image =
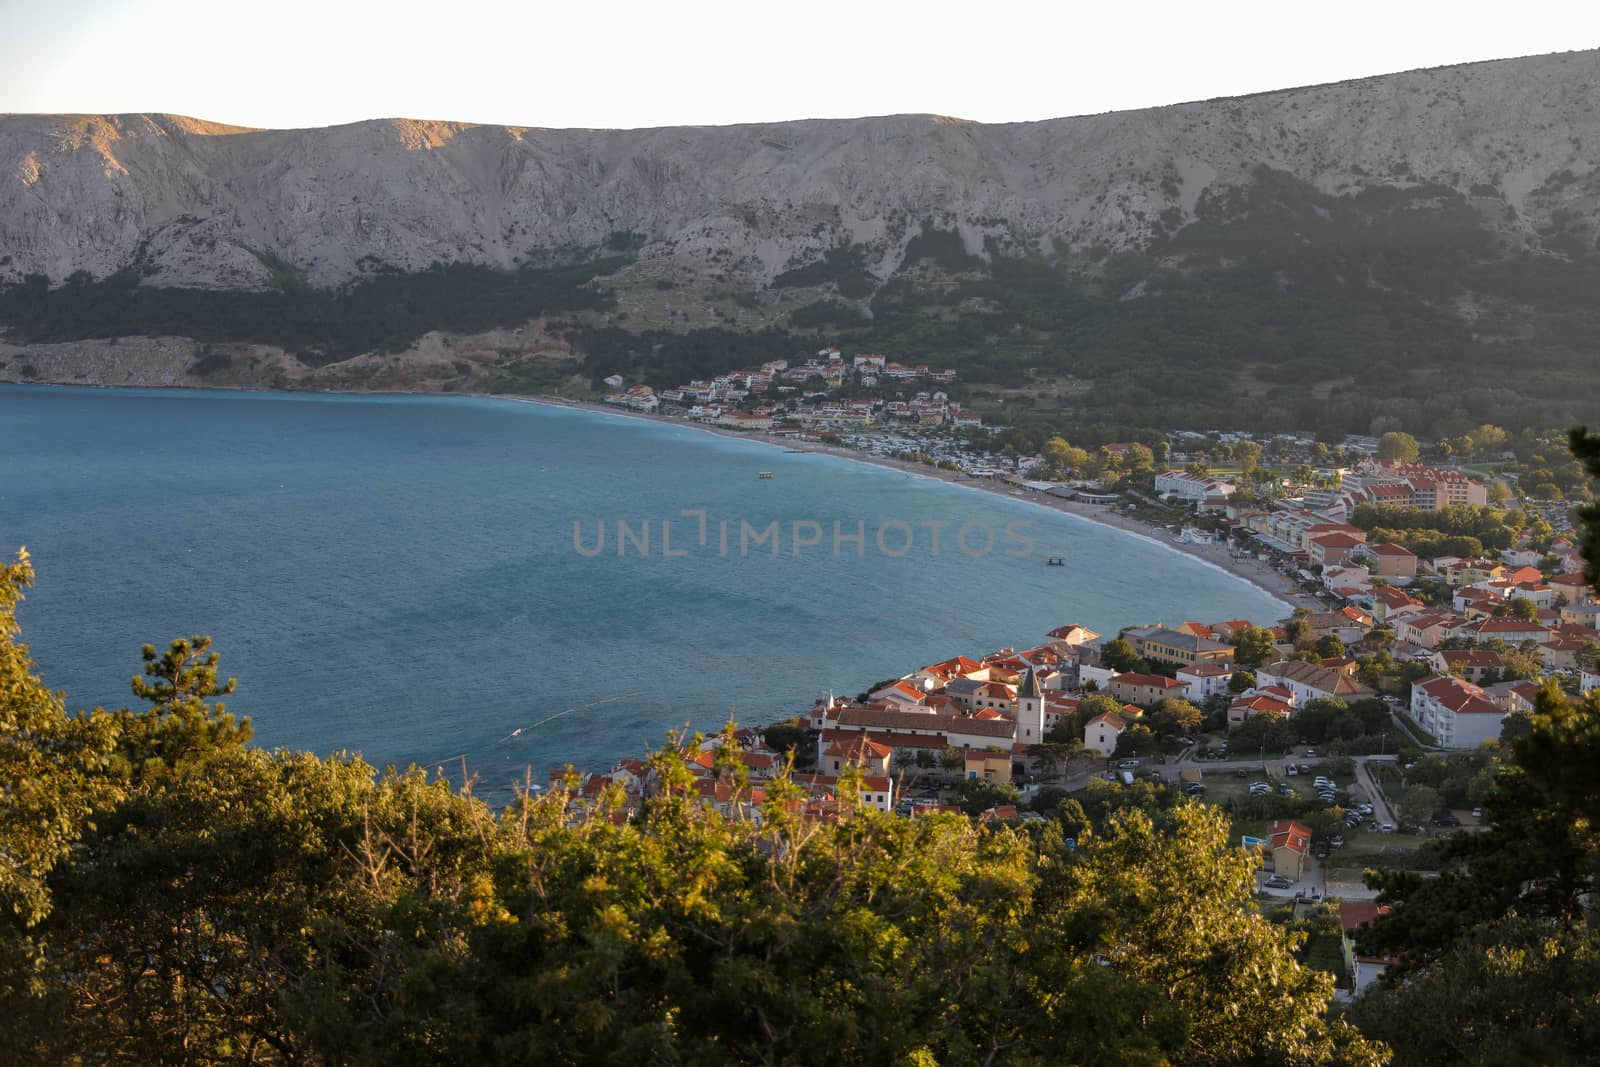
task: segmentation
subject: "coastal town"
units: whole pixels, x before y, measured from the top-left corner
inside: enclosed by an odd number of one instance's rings
[[[1425,850],[1430,839],[1481,824],[1483,788],[1467,784],[1534,709],[1541,684],[1580,694],[1600,687],[1600,606],[1587,583],[1565,500],[1543,503],[1517,486],[1509,449],[1494,463],[1422,462],[1416,441],[1399,432],[1323,445],[1306,435],[1176,432],[1155,443],[1107,442],[1091,454],[1054,439],[1032,454],[983,446],[977,435],[951,433],[983,423],[932,387],[935,371],[827,349],[793,368],[782,362],[657,394],[640,385],[608,396],[608,403],[792,441],[826,441],[880,459],[921,462],[1004,493],[1093,510],[1166,538],[1175,548],[1223,554],[1236,572],[1288,599],[1293,611],[1276,619],[1137,621],[1110,635],[1068,622],[1027,647],[964,651],[877,682],[853,697],[826,693],[784,722],[692,739],[676,750],[698,799],[730,817],[757,818],[775,776],[798,788],[807,817],[838,821],[865,807],[902,818],[957,811],[984,822],[1043,823],[1063,801],[1143,788],[1227,808],[1241,846],[1259,850],[1262,898],[1338,902],[1341,983],[1349,994],[1366,987],[1388,962],[1356,954],[1353,933],[1379,913],[1360,877],[1362,859]],[[558,772],[578,810],[607,796],[626,813],[659,786],[659,763],[623,758],[606,772]],[[914,391],[904,399],[841,399],[840,388],[887,381]],[[775,382],[793,383],[792,403],[748,403]],[[1467,441],[1430,446],[1442,458],[1473,450]]]
[[[1341,997],[1360,994],[1394,961],[1357,952],[1356,934],[1381,911],[1360,878],[1364,863],[1426,854],[1433,837],[1481,826],[1485,768],[1549,682],[1575,693],[1600,688],[1600,609],[1570,553],[1553,576],[1508,560],[1418,560],[1375,547],[1339,555],[1345,570],[1365,570],[1383,596],[1340,585],[1343,606],[1260,622],[1244,619],[1133,626],[1111,636],[1069,622],[1032,645],[927,662],[852,697],[829,693],[786,722],[687,738],[652,758],[624,758],[602,773],[557,772],[552,785],[568,789],[575,818],[592,807],[625,819],[662,785],[663,760],[680,761],[691,796],[727,817],[758,820],[778,777],[804,817],[835,822],[867,808],[902,818],[961,812],[985,823],[1045,823],[1065,802],[1149,802],[1154,796],[1222,805],[1231,815],[1239,845],[1258,851],[1263,905],[1284,904],[1287,916],[1319,916],[1329,927],[1322,964],[1338,976]],[[1366,543],[1337,523],[1288,532],[1291,555]],[[1446,582],[1446,603],[1428,604],[1405,590],[1420,579]]]
[[[884,423],[921,427],[981,428],[983,421],[941,390],[957,380],[954,370],[932,370],[926,365],[905,366],[880,354],[856,354],[847,361],[838,348],[824,348],[808,359],[793,361],[780,359],[657,392],[647,384],[629,386],[621,376],[606,377],[604,403],[647,414],[676,414],[693,421],[734,429],[787,435],[819,430],[869,426]],[[841,395],[847,392],[867,394],[860,399]]]

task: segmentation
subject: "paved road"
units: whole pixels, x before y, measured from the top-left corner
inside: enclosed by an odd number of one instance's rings
[[[1363,787],[1366,799],[1375,807],[1373,821],[1398,825],[1398,821],[1372,776],[1368,764],[1376,757],[1363,757],[1356,760],[1355,770],[1357,780]],[[1380,762],[1394,762],[1394,758],[1378,758]]]

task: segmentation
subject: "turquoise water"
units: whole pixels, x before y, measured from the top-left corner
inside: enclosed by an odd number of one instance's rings
[[[947,656],[1037,644],[1049,628],[1076,621],[1102,631],[1162,619],[1280,616],[1281,604],[1229,576],[1151,543],[1035,506],[882,468],[707,434],[691,428],[498,399],[357,396],[0,387],[0,551],[28,545],[39,576],[21,617],[42,676],[75,706],[126,704],[140,644],[210,633],[239,686],[229,708],[253,718],[259,743],[325,752],[350,749],[377,763],[469,764],[493,794],[532,768],[539,777],[568,762],[596,768],[658,742],[674,725],[713,730],[730,716],[756,723],[806,708],[822,689],[849,692]],[[779,555],[751,539],[778,521]],[[832,544],[835,520],[846,537],[863,523],[865,542]],[[617,520],[636,533],[617,556]],[[661,555],[662,521],[671,522],[671,557]],[[643,556],[637,536],[649,520],[652,538]],[[947,522],[934,555],[931,523]],[[1045,567],[1046,555],[1065,555],[1067,567]],[[603,523],[605,552],[591,552]]]

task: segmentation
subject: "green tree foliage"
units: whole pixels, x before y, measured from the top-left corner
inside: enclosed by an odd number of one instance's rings
[[[1158,735],[1168,737],[1193,733],[1201,727],[1204,719],[1204,713],[1190,701],[1179,698],[1164,698],[1154,707],[1150,716],[1151,725]]]
[[[1148,665],[1135,652],[1132,645],[1124,638],[1119,636],[1103,646],[1101,650],[1101,661],[1103,665],[1120,673],[1148,671]]]
[[[505,270],[465,264],[437,265],[417,273],[380,271],[343,290],[319,290],[295,283],[265,291],[188,289],[141,285],[137,269],[129,268],[98,282],[87,279],[53,288],[42,275],[31,276],[18,286],[0,287],[0,317],[16,338],[28,341],[64,341],[122,335],[183,336],[206,342],[279,344],[310,365],[319,366],[369,352],[399,351],[433,329],[469,334],[491,328],[517,326],[549,312],[610,309],[616,303],[609,291],[595,283],[632,262],[629,256],[609,256],[584,264]]]
[[[1442,803],[1439,793],[1431,787],[1424,785],[1414,785],[1407,789],[1400,807],[1400,817],[1404,823],[1424,825],[1440,810]]]
[[[1088,452],[1084,449],[1072,446],[1061,436],[1054,436],[1046,441],[1041,451],[1051,472],[1063,476],[1079,475],[1087,469],[1090,457]]]
[[[766,726],[763,731],[763,738],[768,746],[781,753],[793,753],[796,767],[809,767],[815,764],[818,732],[807,727],[805,720],[797,716]]]
[[[1281,754],[1289,749],[1298,738],[1298,731],[1290,719],[1269,713],[1251,715],[1230,733],[1230,741],[1233,752],[1245,754],[1262,751],[1272,754]]]
[[[1379,440],[1377,454],[1378,459],[1411,463],[1416,461],[1420,454],[1417,441],[1412,435],[1397,431],[1383,433]]]
[[[1263,627],[1250,627],[1234,634],[1232,643],[1236,651],[1235,658],[1239,665],[1247,667],[1260,666],[1274,656],[1274,639],[1272,631]]]
[[[102,787],[98,780],[111,755],[111,734],[106,723],[67,715],[61,695],[47,690],[34,673],[27,646],[20,642],[16,610],[34,576],[25,548],[14,561],[0,566],[0,915],[30,926],[49,913],[51,893],[47,878],[54,865],[68,854]],[[0,970],[0,993],[8,976]]]
[[[1008,781],[999,781],[973,777],[964,779],[955,790],[955,801],[968,815],[977,815],[986,810],[1001,805],[1016,805],[1019,799],[1018,790]]]
[[[1594,970],[1600,949],[1592,902],[1600,872],[1600,693],[1575,700],[1546,683],[1522,734],[1511,741],[1512,762],[1500,770],[1482,801],[1490,820],[1487,830],[1453,835],[1439,847],[1447,866],[1432,879],[1394,870],[1368,871],[1367,879],[1395,909],[1375,922],[1360,939],[1364,951],[1399,955],[1401,963],[1387,975],[1385,988],[1366,997],[1356,1016],[1370,1031],[1404,1049],[1406,1062],[1521,1063],[1583,1062],[1592,1054]],[[1494,1013],[1473,1015],[1472,1007],[1500,994],[1508,996]],[[1474,774],[1465,789],[1482,793],[1483,785]]]
[[[151,705],[143,712],[119,712],[118,751],[138,774],[151,770],[169,770],[185,757],[214,748],[246,744],[253,733],[248,719],[236,721],[222,702],[208,703],[210,697],[231,695],[236,686],[236,679],[217,682],[218,653],[211,651],[210,637],[197,636],[173,641],[167,651],[159,656],[154,645],[143,645],[144,673],[131,679],[133,694]]]
[[[1148,755],[1157,752],[1160,747],[1158,735],[1145,722],[1136,720],[1119,734],[1114,752],[1119,757]]]
[[[1580,547],[1586,562],[1585,576],[1592,586],[1600,590],[1600,502],[1592,502],[1579,509],[1577,517],[1580,527]],[[1589,432],[1585,426],[1572,429],[1570,436],[1570,448],[1573,455],[1581,464],[1589,479],[1600,480],[1600,434]]]
[[[0,869],[0,1063],[358,1064],[553,1063],[1015,1063],[1379,1064],[1387,1053],[1329,1014],[1330,978],[1296,961],[1296,938],[1253,909],[1253,862],[1229,844],[1226,818],[1154,784],[1093,790],[1042,830],[980,825],[961,815],[900,819],[860,805],[845,781],[838,819],[809,818],[787,776],[770,781],[757,819],[730,723],[713,762],[737,802],[731,818],[704,804],[685,760],[701,740],[674,737],[649,759],[649,793],[634,803],[617,787],[580,795],[575,778],[496,810],[421,770],[376,772],[358,759],[255,749],[215,699],[230,689],[205,638],[147,649],[136,688],[148,710],[71,716],[30,676],[12,612],[29,575],[25,557],[4,572],[0,598],[0,824],[6,865]]]
[[[1534,919],[1508,918],[1477,927],[1453,944],[1420,981],[1367,996],[1357,1006],[1354,1017],[1366,1032],[1383,1035],[1394,1047],[1398,1064],[1493,1067],[1587,1062],[1600,1041],[1600,1014],[1583,994],[1600,988],[1600,941],[1591,930],[1551,928],[1549,924]]]
[[[1532,601],[1524,597],[1517,596],[1510,598],[1502,604],[1496,607],[1494,611],[1494,616],[1526,621],[1536,621],[1538,617],[1538,606]]]
[[[1314,632],[1308,619],[1304,615],[1298,614],[1287,621],[1285,628],[1289,640],[1298,650],[1310,650],[1315,644]]]

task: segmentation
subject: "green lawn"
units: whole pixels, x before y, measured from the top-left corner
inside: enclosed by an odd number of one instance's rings
[[[1309,937],[1304,949],[1304,961],[1307,966],[1325,971],[1342,977],[1344,973],[1344,960],[1341,939],[1335,934],[1320,932]]]

